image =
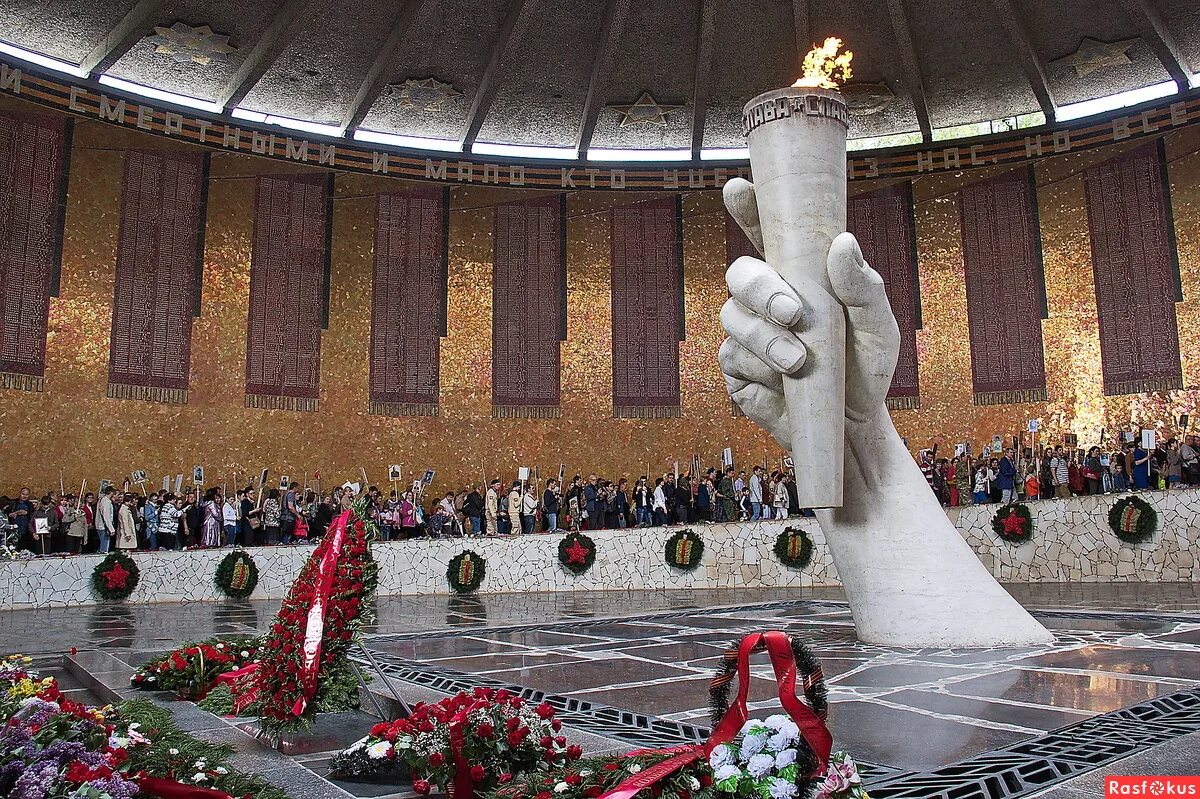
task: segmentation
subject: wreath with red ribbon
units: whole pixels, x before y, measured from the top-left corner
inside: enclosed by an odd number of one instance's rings
[[[243,598],[249,596],[254,590],[257,584],[259,575],[258,569],[251,555],[243,549],[227,554],[217,567],[214,577],[214,584],[226,595],[233,598]]]
[[[992,529],[1003,540],[1016,544],[1022,543],[1030,539],[1032,535],[1034,524],[1030,509],[1024,503],[1016,502],[1004,506],[997,510],[992,519]]]
[[[473,592],[479,588],[486,574],[486,562],[481,556],[471,550],[466,550],[450,560],[447,571],[447,576],[450,586],[456,593],[464,594]]]
[[[787,567],[798,570],[804,569],[811,563],[814,547],[812,540],[802,528],[796,527],[788,527],[783,530],[776,539],[773,550],[778,559]]]
[[[92,589],[99,597],[107,601],[120,601],[129,597],[137,586],[140,576],[139,568],[131,557],[118,550],[112,552],[94,568],[92,576]]]
[[[677,532],[668,538],[665,544],[665,560],[668,565],[674,568],[689,571],[699,565],[704,549],[703,541],[696,533],[689,529],[685,529]]]
[[[567,570],[576,575],[581,575],[590,569],[594,563],[596,556],[596,546],[594,541],[586,535],[578,532],[572,532],[563,537],[558,544],[558,558],[561,565]]]
[[[1137,496],[1129,496],[1117,501],[1110,510],[1108,518],[1110,527],[1120,540],[1126,543],[1136,544],[1148,540],[1156,531],[1158,523],[1158,513],[1149,503]]]

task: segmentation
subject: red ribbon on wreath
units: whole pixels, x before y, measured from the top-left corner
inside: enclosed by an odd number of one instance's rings
[[[159,799],[234,799],[230,794],[214,789],[190,785],[173,780],[146,776],[140,776],[136,781],[140,792]]]
[[[780,701],[784,709],[800,729],[800,733],[817,758],[818,765],[813,775],[820,776],[826,772],[832,747],[832,737],[823,720],[796,696],[797,668],[789,637],[781,631],[768,631],[746,635],[739,644],[737,674],[739,685],[737,698],[713,730],[705,743],[657,750],[638,750],[629,754],[670,754],[674,756],[631,776],[598,799],[631,799],[635,794],[696,761],[707,758],[713,749],[734,739],[748,718],[747,702],[750,683],[749,656],[762,648],[766,650],[775,674]]]

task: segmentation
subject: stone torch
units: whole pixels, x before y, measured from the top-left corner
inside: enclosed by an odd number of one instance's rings
[[[832,240],[847,229],[847,156],[848,109],[832,78],[848,79],[851,53],[836,54],[841,40],[830,39],[807,55],[804,64],[804,77],[791,87],[769,91],[752,99],[744,108],[743,129],[747,139],[765,258],[810,306],[807,316],[814,321],[799,332],[807,347],[807,359],[797,375],[784,376],[784,389],[791,429],[792,452],[797,470],[796,490],[800,507],[841,508],[843,489],[846,370],[846,323],[844,310],[833,293],[827,273],[827,258]],[[818,284],[825,292],[806,291],[806,284]]]

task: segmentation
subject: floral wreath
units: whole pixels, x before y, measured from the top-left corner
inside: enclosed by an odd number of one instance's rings
[[[1031,512],[1027,505],[1018,501],[1001,507],[994,515],[992,521],[992,529],[1001,539],[1017,545],[1030,539],[1032,535],[1034,524]]]
[[[214,583],[220,591],[231,598],[243,598],[249,596],[254,590],[258,581],[259,573],[256,563],[250,554],[243,550],[237,550],[226,555],[217,567],[214,577]]]
[[[696,533],[689,529],[683,529],[670,536],[665,543],[665,561],[671,567],[687,571],[693,569],[699,565],[704,549],[703,541]]]
[[[571,532],[562,538],[558,545],[558,560],[565,569],[576,575],[580,575],[588,571],[594,563],[596,555],[596,544],[589,536],[579,532]]]
[[[450,560],[447,572],[447,576],[450,586],[456,593],[463,594],[470,593],[478,589],[485,576],[486,570],[486,562],[481,556],[471,550],[466,550]]]
[[[798,570],[804,569],[811,563],[814,549],[814,544],[806,531],[799,527],[788,527],[781,532],[776,539],[773,549],[774,553],[784,566]]]
[[[802,690],[804,701],[818,718],[825,720],[828,714],[827,690],[824,680],[821,664],[811,649],[803,644],[798,636],[787,636],[796,664],[796,688]],[[725,650],[709,687],[709,706],[711,723],[716,727],[729,709],[732,687],[737,677],[739,652],[738,642],[733,642]],[[806,758],[799,769],[804,773],[815,771],[818,759],[801,737],[800,758]]]
[[[1110,510],[1108,516],[1109,525],[1118,538],[1124,542],[1134,544],[1148,540],[1156,530],[1158,525],[1158,513],[1149,503],[1137,496],[1129,496],[1118,500]]]
[[[92,588],[99,597],[108,601],[120,601],[129,597],[138,585],[140,574],[138,566],[131,557],[118,550],[112,552],[95,567],[92,574]]]

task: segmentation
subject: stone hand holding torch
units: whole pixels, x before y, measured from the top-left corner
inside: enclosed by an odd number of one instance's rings
[[[833,240],[846,230],[847,204],[846,144],[849,110],[831,78],[835,74],[848,79],[851,53],[836,54],[841,41],[831,38],[805,58],[804,77],[791,87],[769,91],[751,100],[744,108],[743,127],[748,140],[763,257],[810,306],[803,309],[803,336],[807,351],[802,368],[782,379],[791,431],[791,448],[798,472],[796,486],[800,507],[839,508],[843,503],[843,483],[846,376],[846,319],[841,305],[834,296],[827,273],[827,260]]]

